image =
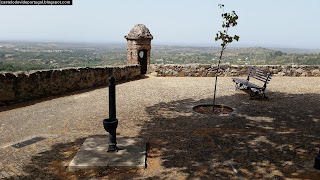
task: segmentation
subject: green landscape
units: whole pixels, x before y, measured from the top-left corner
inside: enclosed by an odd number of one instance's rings
[[[126,65],[126,44],[113,44],[71,43],[34,42],[0,42],[0,71],[5,72],[26,71],[48,69],[56,69],[70,67],[88,67],[114,65]],[[253,47],[247,48],[231,48],[225,51],[224,57],[222,63],[237,65],[320,65],[320,50],[300,49],[289,49]],[[186,64],[190,63],[211,64],[216,64],[220,51],[220,47],[206,47],[176,46],[152,45],[151,56],[151,63],[166,64]]]

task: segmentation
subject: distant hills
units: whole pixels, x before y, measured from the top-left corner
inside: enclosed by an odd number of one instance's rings
[[[70,42],[29,42],[7,41],[0,41],[0,46],[5,47],[15,48],[38,49],[85,49],[89,48],[96,49],[122,49],[126,51],[126,43],[102,43]],[[281,51],[288,54],[320,54],[320,49],[310,49],[288,48],[266,47],[261,47],[255,46],[253,47],[227,47],[227,51],[233,52],[238,51],[238,53],[246,52],[249,53],[258,54],[269,53],[273,51]],[[152,48],[165,50],[174,49],[182,49],[186,51],[197,51],[201,50],[203,52],[208,51],[212,52],[213,51],[219,51],[221,47],[199,46],[193,46],[187,45],[189,46],[177,45],[162,45],[152,44]]]
[[[0,71],[24,71],[44,69],[55,69],[69,67],[87,67],[113,65],[123,65],[127,63],[127,55],[126,44],[114,43],[73,43],[51,42],[0,42]],[[226,49],[222,63],[226,63],[238,65],[288,65],[292,64],[305,65],[320,65],[320,50],[302,49],[280,48],[248,47],[230,47]],[[218,60],[221,48],[217,47],[184,46],[164,45],[152,45],[151,54],[151,63],[178,64],[200,63],[201,64],[216,64]]]

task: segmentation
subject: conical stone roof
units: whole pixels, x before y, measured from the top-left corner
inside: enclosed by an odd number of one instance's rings
[[[148,28],[143,24],[136,24],[130,31],[130,33],[126,36],[124,37],[127,39],[153,39],[153,37],[150,32]]]

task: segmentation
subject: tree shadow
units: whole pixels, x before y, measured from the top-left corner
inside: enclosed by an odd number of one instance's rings
[[[320,103],[320,94],[287,94],[275,92],[268,92],[269,100],[249,100],[249,97],[242,94],[236,94],[217,98],[217,103],[228,105],[237,109],[237,114],[225,117],[201,115],[192,113],[190,108],[198,104],[206,104],[211,103],[213,99],[203,99],[199,100],[187,99],[168,102],[163,102],[144,108],[151,119],[140,125],[142,129],[138,136],[148,140],[147,169],[104,168],[92,170],[81,170],[74,172],[67,171],[66,167],[76,154],[87,137],[78,138],[72,141],[56,143],[47,150],[31,156],[31,162],[22,166],[23,175],[18,176],[21,179],[135,179],[236,179],[243,177],[250,179],[282,179],[287,178],[316,179],[320,177],[320,172],[312,168],[315,156],[319,146],[320,115],[319,111]],[[236,172],[231,168],[232,164],[236,168]]]
[[[175,173],[174,178],[183,178],[188,179],[199,178],[203,179],[222,178],[232,179],[242,177],[253,179],[297,178],[306,179],[320,179],[320,172],[313,169],[314,159],[319,147],[320,114],[319,110],[320,104],[320,94],[287,94],[275,92],[268,92],[269,100],[249,100],[249,97],[239,93],[229,96],[224,96],[217,99],[218,104],[225,104],[237,109],[237,114],[225,117],[202,115],[191,113],[189,107],[199,104],[206,104],[211,103],[213,99],[203,99],[198,101],[187,99],[169,102],[163,102],[146,108],[147,113],[151,116],[151,121],[142,125],[141,136],[149,140],[148,164],[157,161],[160,170],[155,177],[170,178],[169,174]],[[234,170],[229,166],[233,165],[239,169]]]
[[[74,171],[69,171],[67,168],[69,164],[77,153],[81,147],[83,143],[88,137],[82,137],[65,143],[57,143],[52,145],[50,149],[36,154],[31,156],[31,161],[25,164],[21,169],[20,175],[11,176],[9,179],[14,179],[18,178],[23,179],[67,179],[103,179],[101,178],[110,179],[130,179],[139,177],[141,173],[139,168],[114,167],[106,168],[99,168],[84,170],[86,169],[81,169]],[[102,137],[106,138],[106,136],[98,135],[94,136],[89,137]],[[107,141],[106,144],[107,147]]]

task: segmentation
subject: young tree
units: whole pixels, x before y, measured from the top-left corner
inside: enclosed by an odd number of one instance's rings
[[[218,77],[218,73],[220,68],[220,63],[224,52],[228,44],[232,43],[234,40],[239,41],[239,37],[238,35],[230,36],[228,33],[229,28],[237,26],[238,15],[237,15],[235,11],[230,12],[232,13],[225,13],[223,12],[221,16],[222,16],[223,19],[222,24],[223,31],[218,31],[218,33],[216,33],[215,41],[222,40],[221,47],[220,55],[217,68],[216,74],[214,91],[213,108],[213,113],[214,111],[216,95],[216,90]],[[223,9],[224,11],[224,6],[223,4],[219,4],[220,9]]]

